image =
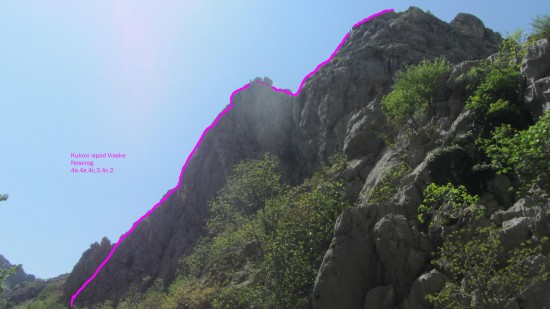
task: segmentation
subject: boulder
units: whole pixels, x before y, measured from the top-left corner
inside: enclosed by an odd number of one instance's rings
[[[391,284],[396,287],[396,291],[402,295],[410,288],[410,284],[424,269],[428,261],[429,255],[419,249],[414,232],[409,225],[406,218],[400,215],[388,214],[375,224],[374,232],[375,246],[383,268],[385,270],[384,281]]]
[[[523,217],[518,217],[502,222],[502,236],[503,245],[506,251],[510,251],[510,250],[519,246],[523,242],[529,239],[531,235],[532,222],[529,218]]]
[[[458,31],[464,34],[472,36],[479,39],[483,39],[485,34],[485,28],[483,22],[479,19],[473,15],[464,13],[459,13],[450,23],[451,26]]]
[[[447,281],[446,276],[436,270],[432,270],[429,272],[423,274],[415,280],[413,284],[409,295],[406,297],[401,306],[401,309],[431,308],[431,304],[426,300],[426,296],[441,291]]]
[[[370,309],[377,308],[381,309],[392,308],[395,304],[395,294],[393,286],[389,285],[390,286],[382,286],[376,287],[370,290],[365,298],[364,309]]]

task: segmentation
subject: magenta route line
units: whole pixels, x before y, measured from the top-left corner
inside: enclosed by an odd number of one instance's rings
[[[230,97],[230,104],[218,115],[213,123],[204,130],[201,136],[186,160],[180,174],[177,185],[173,188],[157,203],[146,213],[137,220],[127,232],[123,234],[115,244],[108,255],[93,273],[71,297],[70,306],[72,308],[77,297],[86,287],[91,281],[93,281],[100,271],[110,259],[122,241],[131,234],[138,225],[161,205],[170,196],[181,186],[182,177],[191,158],[198,148],[207,132],[217,125],[222,116],[226,114],[233,106],[233,97],[239,92],[251,86],[251,84],[249,83],[233,91]],[[336,54],[348,38],[349,37],[349,33],[347,33],[328,59],[322,62],[311,72],[304,77],[296,93],[293,93],[289,90],[272,87],[273,91],[282,92],[294,97],[298,96],[307,80],[313,75],[323,66],[332,60]],[[392,9],[386,9],[370,16],[360,21],[353,25],[353,29],[372,19],[383,14],[395,11]]]

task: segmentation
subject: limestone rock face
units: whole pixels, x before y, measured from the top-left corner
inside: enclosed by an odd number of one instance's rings
[[[377,222],[374,229],[375,247],[381,262],[382,266],[385,270],[384,277],[384,281],[391,284],[396,287],[398,292],[404,293],[410,289],[409,285],[421,272],[424,268],[428,259],[428,254],[419,248],[418,240],[414,239],[415,234],[404,216],[390,214],[385,216]]]
[[[539,117],[546,111],[550,110],[550,39],[542,39],[537,41],[528,49],[528,53],[522,63],[521,72],[526,79],[527,87],[525,97],[526,103],[535,119]]]
[[[346,175],[348,196],[357,206],[344,211],[335,224],[334,236],[320,267],[311,298],[312,308],[422,308],[429,305],[423,300],[426,294],[437,292],[447,279],[428,263],[436,245],[414,224],[424,188],[434,179],[472,183],[470,190],[486,190],[493,221],[505,227],[512,244],[529,234],[544,235],[550,234],[550,209],[528,210],[505,193],[510,180],[502,178],[488,179],[472,176],[470,162],[476,155],[474,142],[467,139],[467,133],[474,125],[474,113],[464,109],[467,89],[455,78],[495,52],[501,38],[471,14],[460,14],[449,24],[415,7],[404,12],[383,14],[353,29],[334,59],[307,80],[300,94],[296,97],[274,90],[270,78],[255,78],[249,87],[234,95],[232,108],[216,121],[188,162],[180,187],[121,243],[110,260],[77,300],[77,304],[89,306],[107,299],[119,300],[133,283],[147,287],[142,277],[163,278],[167,283],[174,279],[179,259],[191,253],[197,241],[204,233],[204,223],[208,216],[207,204],[224,184],[234,165],[245,159],[260,158],[268,151],[282,160],[283,178],[288,183],[298,184],[318,169],[335,151],[344,152],[348,160]],[[428,117],[429,128],[390,147],[381,134],[387,130],[386,120],[380,108],[380,102],[390,89],[394,73],[424,59],[433,59],[444,56],[453,64],[452,72],[439,80],[435,108]],[[112,248],[111,244],[103,241],[84,253],[65,284],[65,298],[69,298],[92,273]],[[406,162],[411,168],[388,201],[371,202],[371,189],[382,181],[384,173],[400,161]],[[547,71],[536,68],[547,65],[548,40],[536,42],[522,70],[531,86],[548,77]],[[465,141],[459,150],[442,155],[435,150],[451,145],[452,141],[461,138]],[[544,92],[532,96],[533,111],[544,97]]]
[[[333,241],[324,258],[312,296],[313,308],[359,308],[364,305],[378,303],[382,307],[388,303],[392,293],[393,305],[401,304],[410,293],[416,279],[423,273],[428,271],[428,261],[434,246],[407,221],[416,218],[416,210],[422,198],[421,192],[431,180],[428,158],[430,151],[446,145],[454,138],[471,128],[473,119],[469,111],[464,111],[465,87],[455,82],[456,77],[476,64],[476,60],[484,58],[495,52],[499,37],[471,15],[459,14],[452,26],[416,8],[412,8],[400,14],[385,14],[362,25],[350,33],[350,41],[342,47],[339,56],[347,59],[345,65],[355,69],[386,68],[386,74],[379,73],[376,80],[367,72],[361,72],[351,83],[364,75],[364,82],[350,89],[366,89],[366,96],[360,96],[364,104],[357,104],[357,109],[349,119],[343,149],[350,160],[357,162],[357,173],[364,186],[357,197],[357,208],[345,211],[337,222]],[[437,99],[437,108],[431,116],[439,120],[433,134],[419,134],[406,143],[387,148],[380,140],[380,132],[384,132],[386,124],[380,114],[380,101],[391,82],[391,77],[396,71],[425,58],[432,59],[443,56],[455,64],[450,75],[440,83]],[[371,189],[380,182],[384,173],[398,162],[403,155],[414,170],[404,180],[396,195],[388,202],[368,206]],[[451,165],[447,167],[446,177],[464,177],[460,166]],[[343,106],[351,106],[356,96],[348,96]],[[393,288],[379,289],[389,285]]]
[[[529,198],[523,198],[519,200],[511,207],[506,210],[499,210],[492,214],[491,219],[495,224],[502,226],[502,236],[503,244],[506,249],[512,248],[534,236],[538,239],[550,235],[550,199],[546,194],[537,199]],[[550,248],[549,244],[546,244],[546,247]]]

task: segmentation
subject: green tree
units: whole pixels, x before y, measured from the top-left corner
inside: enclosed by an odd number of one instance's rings
[[[467,100],[466,108],[473,110],[480,125],[480,130],[479,135],[483,135],[490,131],[495,127],[502,123],[508,123],[518,126],[524,122],[527,117],[520,97],[520,64],[527,51],[523,38],[523,32],[517,31],[503,40],[499,46],[499,50],[494,57],[488,60],[482,60],[480,66],[473,69],[467,74],[470,86],[474,88],[473,94]]]
[[[473,238],[465,231],[456,231],[448,236],[437,254],[437,258],[433,260],[433,264],[447,275],[449,280],[440,292],[432,295],[428,295],[427,299],[434,304],[436,308],[492,308],[505,309],[529,288],[547,280],[549,276],[549,259],[541,255],[542,249],[542,243],[535,244],[529,241],[509,253],[505,252],[500,240],[499,229],[494,226],[490,226],[482,228],[478,228]]]
[[[341,155],[330,158],[331,167],[324,167],[301,185],[292,187],[282,184],[276,158],[267,155],[261,160],[245,161],[237,165],[228,183],[210,204],[212,216],[207,223],[208,235],[201,239],[191,255],[183,259],[183,274],[178,280],[187,284],[180,286],[196,300],[182,299],[175,302],[194,303],[203,302],[206,296],[210,301],[210,305],[221,308],[250,307],[293,307],[305,303],[311,291],[319,266],[332,238],[334,222],[343,209],[349,206],[345,198],[345,188],[335,175],[345,168],[345,160]]]
[[[148,289],[140,303],[139,308],[146,309],[169,309],[166,307],[167,301],[167,293],[164,288],[163,279],[156,279],[152,282],[152,286]],[[143,281],[147,281],[151,278],[146,277]]]
[[[408,66],[405,71],[400,71],[396,73],[391,92],[382,99],[382,110],[393,125],[398,126],[409,125],[413,130],[417,130],[419,126],[419,122],[424,118],[427,111],[433,107],[433,99],[437,86],[437,81],[441,75],[451,71],[451,67],[445,58],[438,58],[432,61],[428,60],[422,60],[419,64]]]
[[[536,40],[546,38],[550,38],[550,16],[548,15],[539,15],[533,19],[531,23],[532,29],[533,27],[533,32],[531,38],[532,40]]]

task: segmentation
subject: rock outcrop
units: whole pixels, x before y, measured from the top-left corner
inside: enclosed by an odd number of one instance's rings
[[[156,277],[168,283],[174,279],[181,257],[190,253],[197,241],[204,234],[204,222],[208,215],[207,204],[222,186],[234,165],[244,159],[259,158],[266,152],[277,154],[285,163],[287,179],[300,179],[302,171],[297,173],[298,161],[296,154],[297,148],[291,145],[293,98],[284,93],[275,93],[269,85],[269,79],[263,79],[264,84],[253,82],[249,88],[235,94],[233,98],[234,106],[205,135],[203,141],[189,161],[182,177],[179,189],[173,194],[153,213],[139,224],[131,234],[121,242],[109,261],[96,277],[79,296],[76,303],[82,305],[89,305],[108,299],[119,299],[124,296],[130,286],[134,284],[146,289]],[[110,251],[112,246],[105,238],[100,245],[94,244],[82,257],[71,273],[64,287],[64,293],[67,301],[93,273]],[[142,281],[146,277],[150,277],[150,281]]]
[[[462,148],[441,152],[436,156],[437,150],[449,145],[452,140],[461,140],[474,125],[473,113],[464,108],[465,88],[456,83],[455,77],[471,68],[476,62],[467,57],[453,58],[457,53],[450,51],[439,53],[457,61],[446,82],[439,86],[439,97],[436,101],[437,108],[430,117],[433,125],[429,135],[421,132],[389,148],[372,146],[365,150],[345,152],[354,159],[364,154],[365,164],[354,164],[365,168],[358,173],[362,187],[357,200],[358,207],[344,212],[336,224],[334,238],[321,266],[312,297],[313,308],[431,308],[424,296],[439,291],[447,280],[445,276],[432,268],[428,262],[435,245],[418,231],[414,223],[422,197],[421,193],[427,184],[435,180],[469,184],[472,192],[480,193],[482,202],[493,222],[502,228],[503,247],[508,250],[533,237],[537,239],[550,235],[548,228],[548,195],[539,196],[536,201],[522,199],[514,203],[507,189],[512,182],[502,174],[489,178],[473,174],[471,162],[474,155],[472,142],[465,142]],[[522,72],[528,82],[525,102],[530,105],[531,116],[535,119],[548,109],[549,99],[546,95],[545,81],[550,75],[548,71],[550,53],[547,48],[548,40],[539,40],[531,47],[523,63]],[[414,170],[403,179],[402,184],[389,202],[369,205],[371,188],[379,182],[384,171],[394,165],[397,160],[405,160]],[[476,41],[493,35],[486,29],[481,29],[482,23],[473,16],[460,14],[451,24],[455,32]],[[373,126],[368,124],[377,121],[377,116],[363,117],[365,110],[352,116],[347,132],[346,141],[360,138],[357,128],[362,126],[369,132],[383,132],[383,126]],[[519,298],[516,304],[518,308],[540,308],[550,304],[542,291],[548,284],[531,289]],[[372,115],[377,115],[379,98],[375,97],[364,109]],[[408,54],[418,54],[418,50],[404,51],[400,58],[409,58]],[[485,51],[482,43],[469,52],[477,51],[480,55]],[[397,20],[419,13],[415,10],[400,15]],[[371,23],[384,23],[382,18]],[[374,143],[366,140],[360,144]],[[550,252],[547,244],[544,252]],[[536,86],[543,90],[532,90]],[[380,152],[370,154],[374,149]],[[363,26],[369,28],[369,22]],[[425,54],[421,57],[431,57]]]
[[[550,110],[550,39],[543,39],[535,42],[533,46],[528,51],[527,55],[522,63],[522,67],[521,71],[526,81],[527,85],[525,99],[526,103],[536,119],[546,111]]]
[[[527,210],[505,193],[508,179],[485,179],[472,174],[469,158],[475,155],[473,142],[466,142],[461,149],[448,152],[438,160],[433,159],[435,150],[450,145],[451,141],[461,138],[473,125],[474,116],[464,108],[467,90],[455,79],[478,62],[496,52],[500,36],[484,26],[480,20],[470,14],[460,14],[449,24],[415,7],[401,13],[386,13],[354,28],[334,59],[310,77],[297,97],[273,90],[269,79],[255,79],[249,87],[233,95],[233,106],[208,132],[188,163],[179,188],[121,243],[111,259],[77,299],[78,305],[89,305],[109,299],[119,300],[133,283],[146,288],[143,278],[162,278],[166,283],[174,279],[179,259],[192,251],[197,241],[204,233],[204,222],[208,215],[207,204],[222,186],[235,164],[246,159],[259,158],[268,151],[282,159],[284,181],[298,184],[322,165],[333,152],[343,151],[348,158],[347,183],[350,198],[357,207],[345,210],[336,222],[334,237],[321,265],[310,304],[315,308],[422,308],[428,305],[423,297],[441,289],[447,278],[428,264],[435,245],[411,222],[416,217],[423,190],[433,178],[463,181],[469,179],[473,192],[486,192],[482,197],[494,221],[502,225],[507,244],[514,244],[533,234],[549,235],[549,211],[546,206]],[[389,128],[380,107],[381,98],[389,91],[395,72],[424,59],[433,59],[444,56],[453,64],[453,70],[440,80],[433,113],[428,117],[432,128],[388,148],[382,134]],[[547,90],[550,66],[548,40],[541,40],[531,48],[522,69],[526,82],[526,98],[535,117],[550,106]],[[85,252],[65,284],[64,291],[67,300],[89,277],[113,246],[106,240]],[[403,159],[412,168],[390,201],[372,204],[370,190],[379,183],[384,171]],[[536,305],[547,302],[538,298]]]

